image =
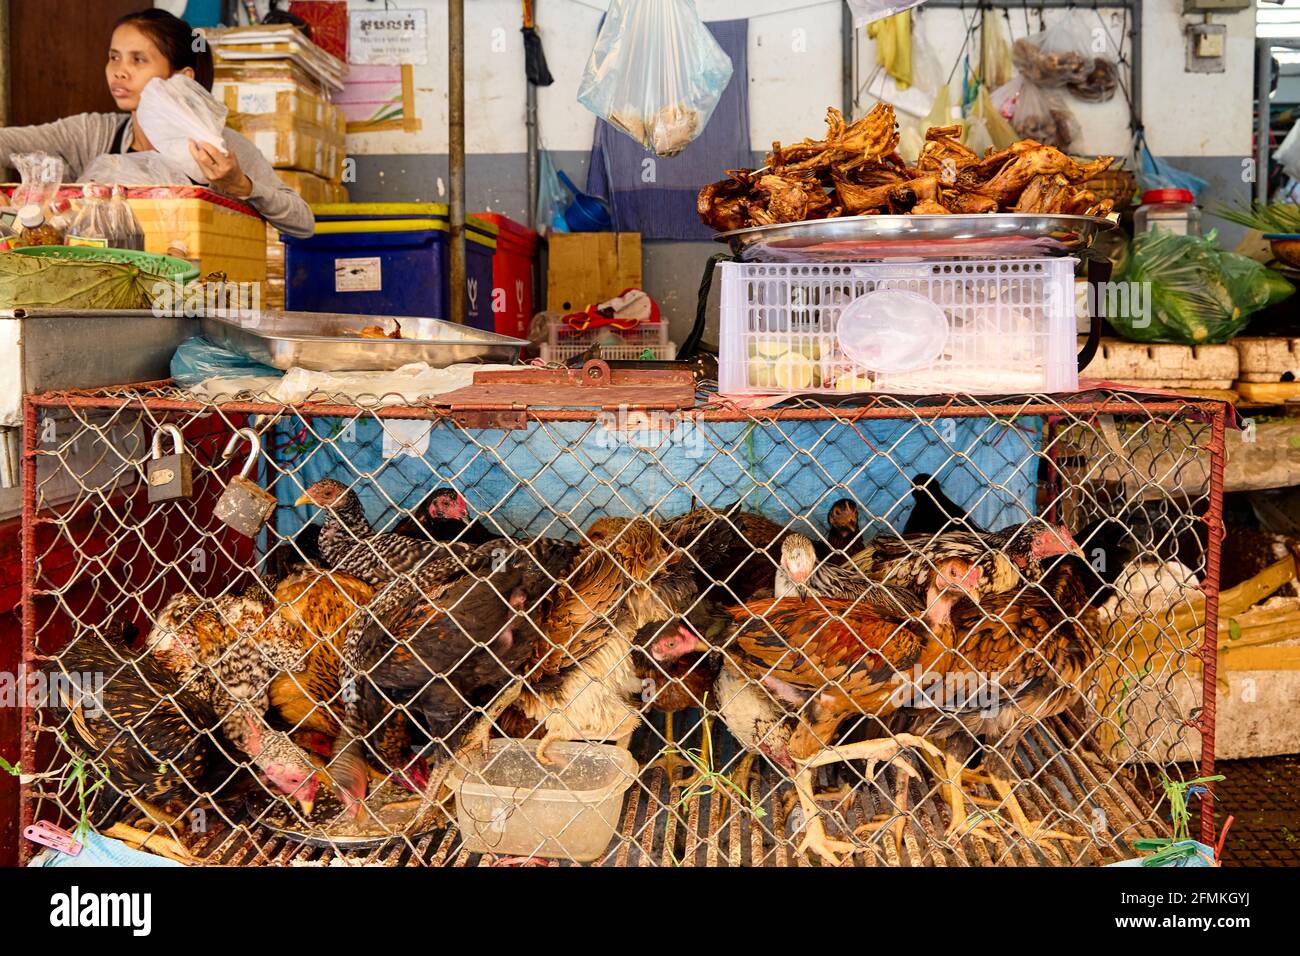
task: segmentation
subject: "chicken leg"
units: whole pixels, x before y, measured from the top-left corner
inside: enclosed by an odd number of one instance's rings
[[[1004,803],[1013,825],[1020,835],[1044,852],[1059,860],[1060,855],[1056,848],[1044,842],[1050,840],[1058,840],[1070,842],[1083,842],[1086,837],[1044,828],[1044,820],[1035,824],[1030,821],[1015,796],[1012,784],[991,770],[986,777]]]
[[[796,852],[801,853],[808,851],[815,853],[829,866],[839,866],[841,861],[836,854],[842,852],[850,854],[861,848],[849,843],[827,838],[812,789],[812,773],[818,766],[850,760],[864,760],[868,763],[863,776],[870,779],[878,762],[894,757],[904,747],[915,747],[939,757],[942,753],[927,740],[910,734],[899,734],[892,737],[851,743],[827,748],[800,762],[800,767],[794,778],[794,785],[803,811],[805,823],[805,835]],[[911,776],[920,776],[909,763],[898,763],[898,770]]]
[[[643,771],[658,765],[664,768],[670,787],[678,785],[678,770],[685,769],[692,771],[682,778],[680,785],[686,787],[698,780],[701,774],[691,761],[682,756],[674,734],[674,716],[672,712],[665,712],[664,744],[657,756],[644,766]],[[705,748],[706,756],[708,744],[706,739]]]

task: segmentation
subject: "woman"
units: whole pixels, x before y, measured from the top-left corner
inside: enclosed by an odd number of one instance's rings
[[[141,92],[150,80],[184,73],[211,91],[213,76],[211,55],[205,48],[195,52],[194,33],[187,22],[161,9],[148,9],[121,17],[113,32],[105,71],[108,86],[118,108],[129,116],[112,113],[85,113],[38,126],[0,129],[0,163],[15,153],[42,152],[61,156],[67,165],[69,180],[75,180],[100,155],[147,151],[154,149],[135,120]],[[189,151],[214,191],[248,203],[281,232],[297,237],[308,237],[314,232],[314,218],[305,201],[279,179],[268,161],[245,137],[227,127],[222,134],[229,153],[223,155],[211,145],[190,140]]]

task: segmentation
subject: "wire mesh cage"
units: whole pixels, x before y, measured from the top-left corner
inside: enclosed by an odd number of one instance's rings
[[[1179,760],[1212,771],[1224,405],[1110,393],[912,402],[883,396],[853,407],[803,401],[756,412],[703,395],[695,410],[530,408],[521,419],[470,427],[445,408],[335,402],[290,406],[258,399],[211,403],[165,385],[28,397],[25,425],[24,650],[45,694],[24,710],[22,820],[90,827],[188,863],[462,865],[557,862],[615,865],[1096,865],[1131,858],[1134,839],[1167,835],[1168,806],[1150,804],[1150,779],[1180,786]]]

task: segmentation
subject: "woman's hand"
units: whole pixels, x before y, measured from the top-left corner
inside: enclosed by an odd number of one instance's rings
[[[252,192],[252,182],[240,167],[233,150],[224,155],[212,145],[191,139],[189,143],[189,151],[212,187],[225,194],[240,199],[247,198]]]

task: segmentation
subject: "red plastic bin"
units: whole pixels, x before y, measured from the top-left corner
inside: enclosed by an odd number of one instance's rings
[[[537,253],[538,233],[504,215],[488,212],[480,212],[473,215],[498,226],[497,245],[493,265],[493,295],[494,331],[500,334],[526,339],[528,327],[534,312],[533,268]]]

